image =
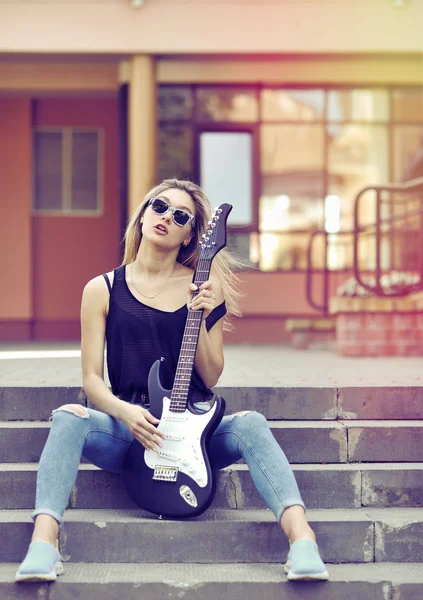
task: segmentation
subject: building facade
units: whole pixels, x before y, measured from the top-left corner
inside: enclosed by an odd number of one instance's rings
[[[227,200],[235,206],[229,223],[229,245],[246,265],[239,275],[245,295],[242,300],[243,316],[227,339],[234,342],[277,342],[286,339],[285,319],[315,314],[304,298],[309,233],[322,229],[335,237],[352,228],[354,197],[366,185],[411,179],[423,174],[423,58],[418,23],[423,21],[423,3],[374,0],[370,3],[305,1],[296,3],[229,0],[225,2],[148,0],[142,3],[120,0],[34,2],[20,1],[0,5],[0,228],[3,292],[0,297],[0,340],[78,339],[80,298],[83,286],[91,278],[118,265],[122,255],[121,241],[126,220],[145,194],[156,182],[169,177],[189,178],[203,186],[214,206]],[[352,260],[351,247],[347,242],[330,252],[329,268],[339,271],[339,282],[346,278]],[[313,268],[323,269],[322,254],[317,245]],[[372,266],[371,252],[363,254],[363,268]],[[372,217],[372,201],[363,208]]]

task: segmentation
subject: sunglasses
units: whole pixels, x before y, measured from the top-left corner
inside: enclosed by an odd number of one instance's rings
[[[184,210],[175,208],[171,206],[168,202],[160,198],[152,198],[149,203],[155,213],[160,215],[164,214],[171,209],[173,222],[177,225],[181,227],[186,226],[192,220],[192,228],[194,225],[194,216]]]

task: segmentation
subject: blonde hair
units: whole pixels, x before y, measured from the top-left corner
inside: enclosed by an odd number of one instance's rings
[[[148,192],[128,222],[124,238],[125,247],[122,265],[126,265],[135,261],[141,241],[142,235],[140,220],[146,209],[149,201],[169,189],[178,189],[184,191],[190,195],[196,207],[195,224],[193,229],[194,235],[187,246],[181,246],[176,261],[194,270],[196,269],[199,257],[199,243],[208,226],[208,222],[211,217],[211,206],[209,200],[200,187],[190,181],[174,179],[167,179]],[[239,298],[241,294],[239,287],[239,280],[233,271],[242,266],[240,262],[224,247],[215,257],[212,263],[211,273],[220,280],[227,310],[224,321],[224,330],[231,330],[230,316],[241,316],[239,305]]]

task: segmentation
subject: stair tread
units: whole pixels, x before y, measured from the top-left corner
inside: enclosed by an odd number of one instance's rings
[[[235,564],[155,563],[64,563],[65,572],[58,582],[81,583],[111,583],[115,582],[164,583],[177,585],[182,582],[186,585],[210,582],[281,582],[286,580],[282,564],[233,563]],[[328,568],[332,582],[366,581],[371,582],[389,581],[397,584],[408,583],[423,584],[423,563],[368,563],[360,564],[350,563],[339,565],[329,565]],[[13,581],[19,563],[0,563],[0,583]]]
[[[394,470],[398,471],[411,470],[423,470],[423,462],[385,462],[387,463],[370,462],[366,463],[356,462],[350,463],[327,463],[323,464],[317,463],[290,463],[291,467],[297,471],[325,471],[329,470],[344,471],[367,471],[374,470],[387,471]],[[0,472],[5,471],[38,471],[38,463],[21,462],[11,463],[0,463]],[[236,463],[221,470],[223,471],[247,471],[248,467],[246,464]],[[101,470],[100,468],[88,463],[81,463],[78,470],[91,471],[96,471]]]
[[[307,511],[308,521],[319,522],[345,522],[360,521],[371,522],[376,521],[391,522],[395,524],[417,522],[423,522],[423,508],[368,508],[364,507],[349,509],[311,509]],[[75,509],[67,510],[65,517],[66,522],[111,522],[149,521],[166,522],[141,509]],[[210,508],[200,516],[186,521],[180,520],[172,520],[173,523],[188,523],[198,521],[267,522],[271,522],[275,520],[273,513],[268,509],[228,509]],[[31,521],[30,512],[26,509],[9,509],[0,511],[0,523],[23,522]]]
[[[275,420],[270,418],[266,420],[273,429],[283,429],[296,428],[311,429],[315,428],[328,429],[338,429],[342,430],[346,428],[358,427],[363,428],[378,428],[382,427],[399,428],[409,427],[412,428],[423,428],[423,420],[417,419],[411,419],[385,420],[381,419],[367,420],[347,420],[343,419],[323,420],[290,420],[286,419],[282,420]],[[18,421],[0,421],[0,428],[16,429],[23,428],[50,428],[50,421],[34,421],[20,420]]]

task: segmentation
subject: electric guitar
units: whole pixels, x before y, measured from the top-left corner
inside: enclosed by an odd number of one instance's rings
[[[136,439],[131,443],[124,462],[124,481],[129,495],[140,507],[160,516],[172,518],[187,518],[199,515],[211,505],[215,491],[215,479],[207,454],[210,439],[221,420],[225,410],[225,400],[215,394],[210,409],[206,412],[197,411],[189,401],[189,391],[203,312],[189,309],[172,391],[162,388],[160,377],[160,369],[163,359],[156,360],[149,371],[148,386],[151,414],[161,421],[156,428],[165,434],[162,447],[155,451],[145,449]],[[232,208],[231,204],[222,204],[215,210],[200,246],[199,260],[193,281],[199,288],[209,277],[212,260],[219,251],[226,246],[226,222]]]

